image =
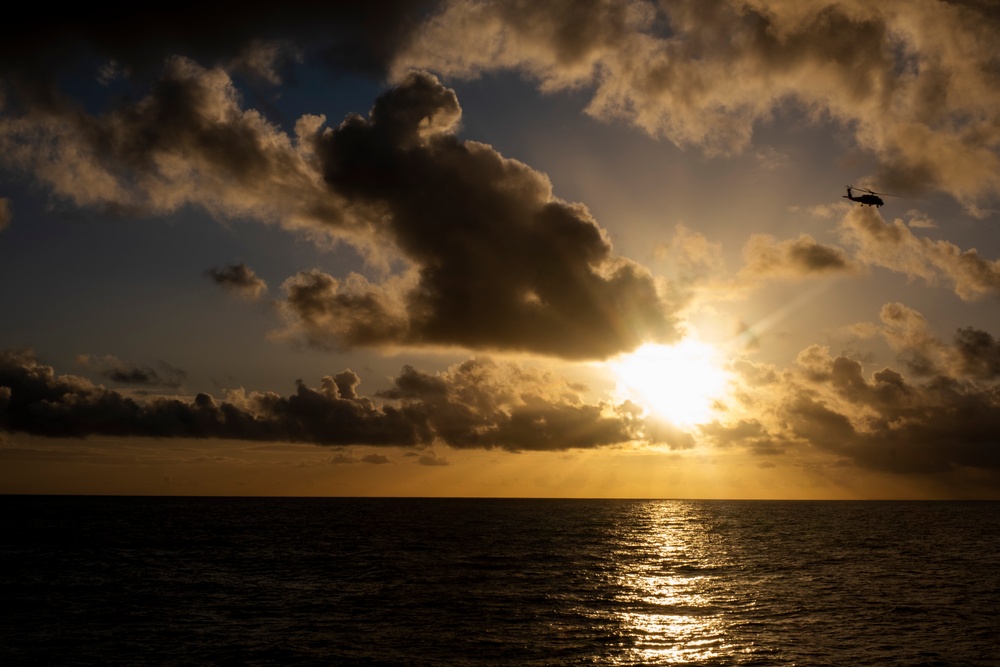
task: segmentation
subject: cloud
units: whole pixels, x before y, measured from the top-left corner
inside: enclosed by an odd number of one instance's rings
[[[732,423],[723,424],[719,422],[715,422],[705,425],[701,429],[702,434],[722,447],[729,447],[737,444],[758,455],[765,456],[778,456],[785,452],[788,444],[785,438],[771,436],[764,425],[756,419],[740,419]]]
[[[683,225],[677,224],[670,240],[657,246],[655,250],[656,259],[669,261],[671,268],[678,273],[680,278],[685,281],[705,280],[707,276],[724,271],[723,255],[721,243],[710,241],[704,234],[694,231]]]
[[[360,398],[356,391],[356,387],[360,384],[361,380],[359,376],[348,368],[346,370],[334,376],[333,381],[336,387],[339,398],[347,400],[352,400]]]
[[[233,293],[247,299],[254,300],[259,299],[267,290],[266,282],[260,278],[248,267],[243,262],[219,269],[214,267],[206,270],[204,274],[217,284],[222,286]]]
[[[330,464],[334,465],[355,464],[359,462],[351,453],[340,452],[331,457]]]
[[[300,62],[304,59],[301,51],[293,44],[285,41],[271,42],[254,39],[228,63],[227,70],[246,74],[272,85],[278,85],[282,83],[282,71],[292,62]]]
[[[900,359],[912,373],[922,376],[934,375],[951,366],[948,360],[949,353],[944,344],[933,335],[927,322],[923,315],[917,311],[900,303],[890,303],[884,305],[880,311],[880,318],[884,326],[880,332],[892,349],[898,353]]]
[[[884,305],[880,314],[883,326],[880,332],[911,373],[922,376],[944,375],[954,378],[970,378],[978,380],[1000,380],[1000,342],[988,332],[971,327],[958,328],[954,333],[952,343],[947,343],[933,334],[925,318],[917,311],[897,302]]]
[[[163,361],[157,362],[157,370],[152,367],[123,361],[112,355],[97,356],[93,355],[79,355],[76,360],[79,365],[89,370],[95,371],[98,375],[115,383],[122,384],[157,387],[181,387],[186,376],[184,371]]]
[[[795,365],[787,369],[744,361],[733,366],[745,387],[737,391],[730,407],[737,414],[754,415],[703,426],[702,434],[718,446],[740,446],[766,458],[778,456],[806,459],[808,449],[828,455],[830,464],[847,462],[862,468],[902,475],[932,476],[960,488],[970,480],[988,478],[1000,484],[1000,443],[995,436],[1000,423],[1000,394],[995,381],[998,377],[996,361],[1000,345],[989,333],[960,329],[952,347],[927,337],[919,314],[898,304],[887,304],[882,313],[887,335],[899,347],[905,339],[914,347],[900,350],[923,350],[933,362],[918,370],[925,379],[915,382],[890,366],[866,373],[863,362],[846,355],[833,355],[827,346],[814,345],[800,351]]]
[[[669,442],[666,438],[677,435],[655,432],[653,423],[645,423],[638,415],[639,409],[631,404],[585,403],[573,387],[558,377],[512,364],[476,359],[455,366],[442,373],[431,375],[406,366],[391,388],[380,392],[379,396],[401,401],[404,408],[439,435],[443,441],[455,448],[499,448],[511,451],[581,449],[607,446],[645,439]]]
[[[762,234],[751,235],[743,249],[745,265],[739,274],[743,277],[768,278],[797,278],[827,275],[857,273],[860,267],[848,257],[847,252],[838,247],[819,243],[810,235],[803,233],[798,239],[781,241],[770,235]]]
[[[734,153],[749,147],[755,126],[771,119],[775,111],[793,104],[813,118],[829,118],[853,132],[856,144],[877,157],[878,182],[888,191],[946,190],[971,207],[981,198],[995,198],[1000,191],[999,75],[994,65],[1000,53],[996,37],[1000,16],[982,3],[859,3],[849,0],[817,3],[777,0],[743,2],[692,0],[663,3],[601,1],[529,3],[487,3],[452,0],[423,26],[396,60],[396,73],[422,67],[449,76],[473,77],[497,69],[516,69],[536,79],[543,90],[587,88],[593,92],[586,113],[605,120],[620,119],[681,146],[696,145],[711,153]]]
[[[774,170],[786,165],[789,161],[789,156],[770,146],[763,146],[755,151],[754,157],[760,167],[766,170]]]
[[[358,274],[343,282],[318,271],[305,272],[286,283],[288,313],[300,320],[310,342],[320,342],[325,334],[331,345],[425,345],[520,351],[572,358],[598,358],[634,348],[648,339],[669,340],[677,335],[672,312],[678,306],[664,302],[648,269],[613,254],[609,240],[585,207],[555,199],[548,178],[520,162],[505,158],[486,145],[457,139],[453,132],[462,114],[454,93],[427,74],[413,73],[376,101],[367,119],[350,115],[338,128],[317,135],[314,149],[328,186],[349,204],[379,212],[380,231],[412,265],[412,272],[392,283],[372,284]]]
[[[291,229],[314,228],[324,220],[335,225],[339,219],[336,204],[318,179],[298,136],[290,137],[256,111],[241,108],[241,97],[225,69],[205,68],[182,56],[168,58],[160,75],[143,98],[97,115],[90,115],[73,102],[57,97],[47,104],[34,104],[20,113],[13,107],[0,116],[0,147],[7,165],[33,174],[56,195],[79,206],[97,208],[110,213],[159,214],[172,212],[186,205],[196,205],[222,218],[248,217],[266,221],[278,221]],[[297,129],[309,135],[323,122],[314,117],[301,118]]]
[[[451,77],[472,77],[495,70],[517,70],[537,80],[544,91],[586,89],[591,95],[585,112],[602,119],[623,121],[682,146],[696,145],[711,153],[735,153],[750,147],[755,128],[792,105],[810,118],[832,120],[851,132],[857,145],[876,157],[876,179],[882,189],[907,193],[938,188],[952,194],[974,212],[1000,193],[1000,141],[997,31],[1000,17],[984,3],[861,3],[851,0],[804,4],[787,0],[681,0],[665,3],[606,0],[545,2],[401,1],[325,6],[292,2],[277,9],[240,6],[200,13],[194,22],[139,8],[120,11],[113,20],[97,20],[81,11],[58,17],[40,11],[19,21],[19,33],[0,46],[0,77],[5,83],[4,112],[10,115],[0,133],[41,142],[78,166],[64,168],[60,185],[78,196],[95,186],[95,200],[118,202],[125,193],[108,191],[124,177],[107,168],[89,173],[94,146],[68,140],[71,135],[88,134],[107,152],[141,157],[148,148],[88,121],[56,92],[57,74],[86,61],[80,54],[96,56],[95,81],[140,83],[167,64],[203,62],[216,80],[246,73],[265,85],[294,80],[289,64],[319,59],[334,70],[402,81],[415,69],[427,69]],[[170,96],[179,114],[171,126],[190,121],[182,103],[193,101],[156,85],[151,98]],[[132,110],[136,121],[172,116],[148,101]],[[273,209],[300,208],[297,214],[316,217],[318,209],[285,201]],[[769,165],[775,156],[764,146],[756,152]],[[142,201],[132,205],[177,205],[169,201]],[[252,197],[247,208],[262,207],[263,197]],[[154,140],[159,134],[147,125],[145,136]],[[58,178],[52,173],[40,176],[50,184]],[[221,117],[206,113],[201,119],[213,122]],[[9,152],[19,142],[7,141],[4,150]],[[211,198],[191,192],[180,197]]]
[[[32,172],[57,194],[83,206],[137,213],[168,212],[194,204],[220,217],[271,220],[315,238],[350,242],[376,267],[405,267],[375,284],[359,274],[342,279],[316,271],[303,272],[286,282],[285,313],[306,342],[327,347],[404,345],[516,351],[573,358],[600,358],[637,347],[644,341],[675,339],[677,303],[667,303],[647,269],[615,254],[606,235],[584,206],[556,199],[547,176],[482,144],[458,139],[454,133],[462,113],[454,92],[429,75],[414,72],[376,100],[367,119],[351,114],[336,128],[323,128],[324,118],[307,115],[297,122],[295,137],[287,135],[257,112],[241,108],[241,98],[225,69],[206,69],[186,58],[172,57],[149,94],[134,104],[92,117],[75,106],[55,104],[25,114],[0,116],[0,152],[11,165]],[[230,269],[212,276],[228,285],[245,277]]]
[[[0,387],[6,387],[10,394],[0,418],[0,429],[59,437],[83,437],[94,435],[207,438],[211,437],[269,441],[311,442],[317,444],[415,444],[428,435],[400,411],[388,406],[381,408],[368,399],[346,400],[339,398],[334,378],[324,377],[319,388],[312,390],[299,381],[295,394],[284,398],[272,393],[232,392],[221,404],[207,394],[199,394],[192,400],[154,398],[141,402],[77,376],[57,375],[52,367],[40,365],[31,353],[0,353]]]
[[[927,215],[916,209],[912,209],[906,212],[910,219],[907,223],[909,227],[916,229],[932,229],[937,228],[938,225]]]
[[[152,397],[142,402],[76,376],[58,375],[27,352],[0,352],[0,430],[55,437],[85,437],[91,435],[236,439],[275,442],[297,442],[336,446],[355,445],[417,447],[437,443],[457,448],[502,449],[510,451],[580,449],[622,445],[640,441],[662,442],[672,446],[687,446],[689,437],[643,419],[636,405],[585,401],[582,388],[560,377],[514,364],[479,359],[467,361],[438,374],[426,374],[407,365],[389,388],[370,398],[357,394],[360,378],[350,370],[322,378],[318,387],[308,387],[299,380],[292,396],[235,390],[220,401],[204,393],[190,399]],[[424,465],[445,463],[428,459]]]
[[[840,223],[839,230],[846,243],[852,245],[857,260],[869,265],[883,267],[932,284],[943,281],[951,284],[956,294],[964,300],[971,301],[996,292],[1000,287],[1000,261],[985,258],[974,249],[962,250],[952,243],[915,236],[909,227],[900,218],[888,223],[872,208],[858,207],[848,212]]]
[[[1000,342],[989,333],[970,327],[959,328],[955,335],[955,349],[959,362],[960,373],[982,379],[995,379],[1000,378]]]
[[[0,75],[25,87],[32,86],[39,96],[63,68],[85,54],[98,56],[135,77],[158,68],[165,55],[182,54],[190,58],[213,63],[224,63],[263,75],[264,80],[281,72],[303,52],[322,59],[330,66],[346,71],[380,74],[427,8],[427,2],[407,0],[378,0],[361,4],[297,2],[293,0],[278,7],[231,2],[214,3],[210,8],[199,6],[196,21],[190,8],[168,13],[140,5],[119,7],[113,16],[97,17],[83,8],[67,7],[56,15],[41,6],[24,6],[19,18],[17,34],[10,34],[0,47]]]
[[[936,376],[922,384],[909,384],[901,374],[891,369],[882,369],[867,377],[862,374],[862,363],[843,357],[828,357],[821,369],[814,368],[810,385],[820,389],[822,394],[813,398],[805,393],[785,404],[784,414],[794,435],[808,440],[813,446],[846,457],[864,467],[898,473],[945,473],[960,468],[978,468],[994,471],[1000,470],[1000,450],[994,434],[1000,423],[997,394],[993,386],[960,381],[946,376]]]
[[[285,281],[282,286],[286,292],[286,299],[279,304],[292,325],[277,337],[303,337],[310,345],[321,348],[346,348],[369,345],[383,345],[407,339],[409,319],[405,302],[406,284],[398,285],[399,280],[374,284],[360,274],[352,272],[344,281],[316,269],[301,272]]]
[[[438,467],[451,465],[447,458],[439,456],[432,452],[419,456],[417,460],[418,464],[423,466]]]
[[[6,198],[0,197],[0,231],[2,231],[9,226],[11,219],[10,200]]]
[[[915,235],[913,229],[933,229],[935,224],[917,211],[908,212],[911,217],[909,224],[898,218],[887,223],[876,210],[870,207],[853,207],[847,210],[836,229],[847,248],[821,243],[808,234],[800,234],[798,239],[780,241],[768,234],[752,234],[742,249],[745,265],[738,274],[739,279],[796,278],[827,276],[841,274],[857,274],[871,267],[880,267],[906,275],[909,279],[919,279],[930,285],[948,284],[962,300],[973,301],[1000,291],[1000,260],[985,259],[976,249],[963,250],[949,241],[929,239]]]

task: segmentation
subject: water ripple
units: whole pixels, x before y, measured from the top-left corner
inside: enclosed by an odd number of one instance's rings
[[[5,498],[0,570],[7,611],[0,612],[0,659],[5,664],[126,664],[521,665],[997,665],[1000,595],[1000,503],[593,501],[358,499]]]

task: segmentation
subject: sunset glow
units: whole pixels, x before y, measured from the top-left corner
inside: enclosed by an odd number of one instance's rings
[[[187,21],[141,6],[116,12],[114,26],[88,13],[18,19],[17,37],[0,45],[0,491],[186,494],[604,496],[851,498],[1000,498],[1000,336],[1000,39],[1000,11],[983,2],[800,3],[775,0],[602,0],[576,4],[467,0],[235,6]]]
[[[609,364],[618,379],[618,389],[622,394],[635,400],[660,417],[665,418],[677,426],[687,427],[711,420],[714,404],[726,390],[728,376],[722,365],[717,351],[708,344],[690,338],[672,346],[647,344]]]

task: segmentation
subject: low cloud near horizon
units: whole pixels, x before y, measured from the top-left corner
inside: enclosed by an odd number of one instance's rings
[[[0,429],[12,433],[70,437],[109,435],[167,438],[213,438],[310,443],[320,445],[372,445],[423,449],[436,443],[456,449],[497,449],[509,451],[561,451],[661,443],[682,450],[695,444],[692,436],[665,427],[632,403],[592,402],[576,386],[557,375],[506,362],[475,358],[438,373],[426,373],[406,365],[388,388],[368,398],[357,391],[362,379],[350,370],[323,378],[317,388],[298,381],[294,395],[231,390],[221,401],[202,393],[192,399],[151,398],[141,401],[40,364],[29,352],[0,354]],[[805,448],[859,468],[905,476],[927,476],[959,485],[966,475],[1000,482],[1000,452],[994,435],[1000,428],[1000,404],[995,385],[1000,376],[1000,340],[968,326],[955,332],[952,344],[930,335],[920,313],[901,304],[885,304],[879,332],[897,352],[904,372],[888,367],[866,373],[862,362],[815,344],[801,351],[794,367],[786,369],[738,358],[733,364],[737,387],[723,409],[733,415],[757,415],[703,425],[698,437],[721,451],[738,447],[758,457],[762,466],[802,456]],[[421,465],[445,465],[445,458],[425,453]]]
[[[690,436],[660,429],[640,416],[638,407],[628,403],[586,402],[581,389],[555,374],[540,372],[514,364],[475,358],[433,375],[405,366],[389,388],[369,397],[357,393],[361,378],[351,370],[323,377],[316,388],[297,380],[295,394],[284,397],[272,392],[229,391],[221,401],[203,392],[192,398],[134,397],[97,385],[83,377],[57,374],[53,368],[39,363],[31,352],[0,352],[0,430],[54,437],[82,437],[102,435],[168,438],[212,438],[311,443],[319,445],[360,445],[418,447],[438,442],[456,448],[553,451],[621,445],[649,438],[673,446],[690,446]],[[102,358],[98,364],[88,358],[84,366],[120,382],[139,383],[140,368],[132,366],[127,378],[118,377],[123,362]],[[153,382],[143,375],[141,385]]]

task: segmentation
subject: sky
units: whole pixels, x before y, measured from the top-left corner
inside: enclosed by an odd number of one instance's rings
[[[1000,6],[988,1],[755,0],[442,2],[285,3],[279,8],[177,6],[173,15],[135,7],[101,18],[80,9],[27,17],[0,42],[0,493],[831,499],[1000,499]],[[847,185],[883,193],[878,208],[846,199]]]

